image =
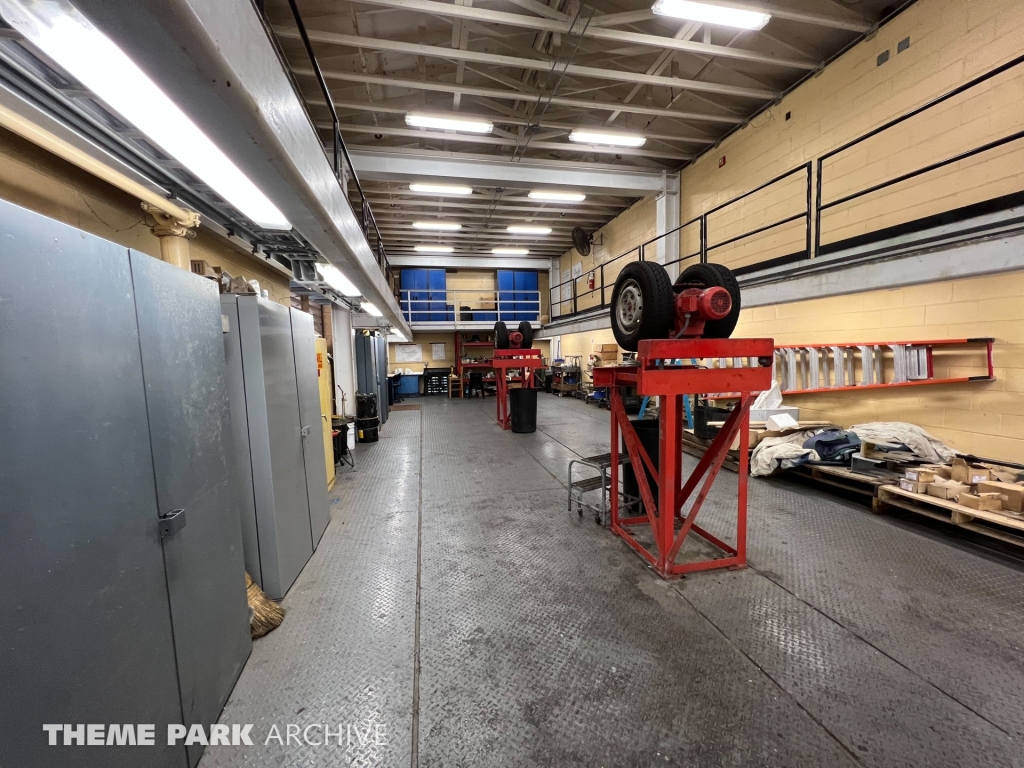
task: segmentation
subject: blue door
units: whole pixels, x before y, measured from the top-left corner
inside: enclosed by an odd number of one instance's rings
[[[537,321],[539,316],[538,293],[538,274],[534,271],[519,270],[514,273],[514,286],[516,290],[516,316],[518,320]]]
[[[514,272],[510,270],[497,270],[497,281],[499,309],[498,319],[507,322],[518,320],[515,289]]]
[[[437,322],[445,321],[447,317],[446,304],[446,273],[444,269],[428,269],[427,274],[427,285],[429,293],[429,320]]]
[[[402,290],[409,292],[403,295],[409,300],[409,312],[407,316],[410,322],[424,322],[430,319],[428,313],[429,308],[428,293],[428,269],[401,269],[401,282]]]

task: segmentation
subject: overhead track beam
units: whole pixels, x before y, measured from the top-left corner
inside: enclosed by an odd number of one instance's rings
[[[405,53],[414,56],[423,56],[545,72],[552,71],[553,65],[552,61],[487,53],[337,33],[317,31],[309,31],[309,38],[315,42],[337,45],[351,48]],[[782,95],[776,91],[757,88],[750,88],[671,77],[650,75],[622,70],[611,70],[571,64],[566,64],[562,71],[568,75],[609,81],[655,85],[677,89],[765,101],[772,100]],[[293,27],[276,27],[277,34],[285,38],[300,38],[298,30]]]
[[[821,63],[808,59],[794,59],[781,57],[770,54],[635,32],[588,26],[582,33],[583,37],[601,40],[630,43],[658,48],[675,50],[712,57],[727,58],[797,69],[814,70]],[[396,8],[461,19],[470,19],[485,23],[491,23],[546,32],[570,34],[570,22],[553,20],[428,0],[357,0],[363,4]]]

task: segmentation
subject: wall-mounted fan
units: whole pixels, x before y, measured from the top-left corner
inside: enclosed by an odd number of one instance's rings
[[[589,256],[591,252],[593,240],[593,235],[587,232],[581,227],[573,227],[571,234],[574,249],[583,257]]]

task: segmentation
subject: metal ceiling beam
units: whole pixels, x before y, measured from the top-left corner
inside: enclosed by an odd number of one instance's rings
[[[510,68],[549,72],[553,69],[553,62],[546,60],[453,49],[444,47],[319,31],[309,31],[309,37],[312,41],[357,49],[400,52],[415,56],[424,56],[455,61],[466,61]],[[776,91],[757,88],[750,88],[670,77],[649,75],[639,72],[619,71],[569,64],[564,67],[564,74],[616,82],[637,83],[663,86],[679,90],[685,90],[765,101],[773,100],[782,94]],[[275,27],[275,31],[283,38],[299,39],[300,35],[295,27]]]
[[[493,211],[521,213],[563,213],[577,215],[582,214],[604,218],[611,218],[626,205],[610,206],[599,209],[591,209],[545,208],[530,206],[479,204],[464,204],[441,202],[429,200],[417,200],[406,198],[384,198],[368,197],[368,202],[375,211],[380,210],[381,214],[388,209],[388,205],[399,204],[405,209],[418,207],[435,209],[442,208]],[[417,215],[416,211],[409,211],[409,215]],[[509,200],[503,196],[502,201]]]
[[[338,124],[343,133],[351,133],[406,137],[427,140],[447,141],[510,147],[517,147],[522,144],[518,140],[484,135],[450,133],[412,128],[349,124]],[[619,147],[605,147],[565,142],[530,141],[529,149],[537,149],[586,154],[599,153],[603,154],[673,160],[682,162],[693,158],[694,154]],[[318,122],[319,127],[330,130],[331,125]]]
[[[449,255],[397,255],[388,258],[392,266],[403,267],[470,269],[522,269],[546,271],[550,268],[550,258],[511,257],[449,254]]]
[[[716,115],[708,113],[697,113],[611,102],[556,97],[546,98],[537,92],[505,90],[476,86],[457,85],[441,81],[422,81],[378,75],[372,75],[336,70],[324,70],[323,75],[329,79],[360,83],[367,83],[390,87],[414,89],[452,94],[457,91],[463,94],[530,103],[544,101],[552,105],[587,110],[617,111],[656,117],[666,117],[688,122],[703,122],[732,125],[738,125],[744,122],[745,118],[732,115]],[[294,74],[313,75],[311,69],[293,68]],[[318,103],[316,99],[310,99],[308,103]]]
[[[641,197],[662,192],[670,175],[664,172],[626,168],[588,167],[588,163],[524,160],[514,164],[503,158],[470,157],[449,153],[417,153],[352,149],[350,153],[359,179],[406,182],[416,178],[430,178],[440,181],[455,179],[468,183],[478,182],[491,186],[531,189],[538,185],[560,186],[611,195]]]
[[[405,107],[387,106],[382,104],[333,100],[337,111],[349,110],[385,114],[403,114],[423,108],[422,104]],[[460,110],[460,116],[468,118],[477,118],[491,121],[496,124],[523,126],[530,125],[531,123],[523,114],[515,117],[500,115],[485,115],[477,113],[471,113]],[[716,142],[714,138],[682,135],[655,134],[644,131],[644,135],[649,139],[709,145]],[[569,123],[541,121],[532,123],[546,129],[562,130],[568,132],[580,127]],[[310,99],[307,103],[325,105],[322,99]],[[331,125],[326,123],[318,123],[322,127]]]
[[[553,226],[563,226],[562,222],[569,220],[574,224],[584,221],[605,221],[609,218],[606,214],[577,212],[563,216],[557,213],[552,213],[545,215],[534,213],[530,214],[504,211],[504,212],[472,213],[463,212],[451,213],[451,217],[461,221],[468,220],[499,221],[520,222],[527,219],[533,224],[549,224]],[[375,212],[375,220],[380,226],[382,222],[405,224],[425,217],[428,212],[420,211],[401,211],[396,209],[384,208]]]
[[[781,8],[773,4],[770,5],[746,2],[734,2],[730,0],[715,0],[716,5],[760,12],[769,14],[776,18],[812,25],[861,33],[867,33],[873,26],[869,23],[854,19],[843,19],[833,16],[810,13],[793,9]],[[638,10],[593,17],[588,25],[592,28],[602,28],[637,23],[661,18],[649,9]]]
[[[809,71],[817,68],[821,62],[805,59],[790,59],[750,50],[743,50],[673,38],[627,31],[588,26],[581,35],[586,38],[630,43],[657,48],[675,50],[708,56],[734,59]],[[396,8],[461,19],[472,19],[480,22],[497,24],[545,32],[569,34],[570,23],[486,9],[455,5],[431,0],[357,0],[359,3]]]

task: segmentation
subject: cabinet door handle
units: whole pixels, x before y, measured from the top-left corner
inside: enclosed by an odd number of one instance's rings
[[[302,426],[301,429],[301,433],[302,437],[306,437],[309,436],[310,432],[310,428],[307,424],[307,426]]]

